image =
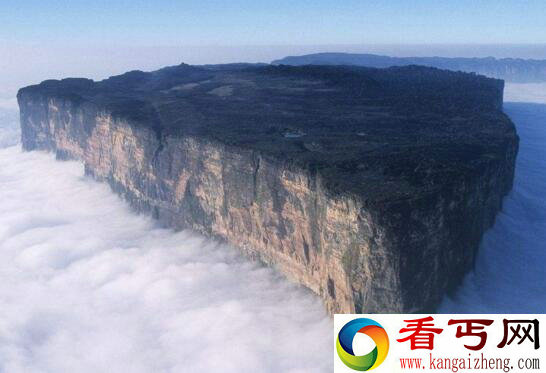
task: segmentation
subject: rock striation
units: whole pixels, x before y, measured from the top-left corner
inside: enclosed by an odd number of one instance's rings
[[[184,64],[150,72],[134,71],[97,82],[85,79],[52,80],[21,89],[18,94],[23,149],[53,151],[58,158],[82,160],[87,174],[107,182],[139,211],[149,213],[166,225],[178,229],[191,229],[229,242],[251,257],[273,266],[288,277],[304,285],[323,298],[329,312],[415,312],[434,309],[444,294],[458,284],[464,273],[470,269],[483,232],[490,227],[512,185],[518,140],[513,123],[502,112],[503,82],[479,76],[414,66],[379,69],[351,67],[228,65],[190,66]]]

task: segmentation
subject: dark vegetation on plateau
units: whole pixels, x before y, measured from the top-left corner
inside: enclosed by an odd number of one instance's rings
[[[98,82],[85,79],[69,79],[50,81],[22,89],[20,93],[64,97],[73,102],[100,108],[137,125],[153,127],[159,137],[188,135],[203,137],[232,146],[254,150],[264,156],[297,165],[321,174],[329,186],[336,189],[366,191],[368,196],[408,196],[415,188],[429,190],[439,188],[451,177],[466,177],[480,169],[479,165],[504,156],[502,150],[508,138],[514,135],[513,125],[500,110],[502,105],[503,81],[465,73],[453,72],[419,66],[392,67],[386,69],[340,66],[282,66],[242,64],[195,66],[182,64],[152,72],[133,71]]]

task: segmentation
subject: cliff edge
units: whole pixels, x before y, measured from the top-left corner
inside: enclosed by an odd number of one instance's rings
[[[190,66],[182,64],[152,72],[134,71],[97,82],[85,79],[50,80],[18,91],[23,149],[55,151],[58,157],[84,161],[86,173],[109,184],[138,210],[150,213],[167,226],[179,229],[189,228],[225,240],[252,257],[274,266],[321,296],[330,312],[414,312],[434,309],[446,291],[454,287],[472,266],[473,258],[484,231],[492,225],[513,180],[518,141],[513,123],[502,112],[503,81],[478,76],[415,66],[381,69],[329,66],[263,66],[239,64],[229,65]]]

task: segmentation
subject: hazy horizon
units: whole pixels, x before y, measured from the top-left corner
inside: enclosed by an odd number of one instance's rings
[[[328,0],[302,1],[280,0],[273,3],[260,0],[235,0],[228,2],[209,0],[189,0],[182,2],[167,0],[148,1],[140,0],[97,0],[92,2],[77,0],[22,0],[3,4],[0,16],[0,107],[14,106],[14,97],[18,88],[48,79],[68,77],[83,77],[101,79],[130,70],[151,70],[184,62],[191,64],[239,62],[266,62],[287,56],[321,52],[351,52],[385,54],[393,56],[496,57],[512,57],[546,59],[546,39],[544,29],[545,2],[535,0],[524,2],[483,0],[479,1],[465,0],[450,3],[425,0],[410,3],[400,0],[385,2],[340,1]]]
[[[53,44],[42,44],[36,45],[28,44],[12,45],[8,43],[2,45],[0,40],[0,50],[5,57],[0,63],[0,108],[16,108],[15,96],[18,89],[25,86],[38,83],[47,79],[57,79],[69,77],[83,77],[99,80],[131,70],[154,70],[162,67],[181,63],[198,64],[210,64],[240,62],[256,63],[261,62],[268,63],[275,59],[293,55],[328,52],[369,53],[401,57],[420,56],[459,57],[478,57],[546,59],[546,44],[499,44],[495,45],[467,44],[418,44],[408,45],[386,44],[351,45],[347,44],[329,45],[265,45],[243,46],[101,46],[61,46]]]

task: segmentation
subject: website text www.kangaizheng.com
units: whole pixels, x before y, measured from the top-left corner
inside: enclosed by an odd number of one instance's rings
[[[482,370],[504,372],[528,370],[540,370],[540,358],[534,357],[528,357],[516,359],[510,358],[489,358],[482,353],[478,355],[469,354],[468,357],[451,357],[447,358],[435,356],[430,352],[428,359],[420,358],[400,358],[400,367],[403,369],[417,369],[421,370],[425,369],[454,372],[465,371]]]

